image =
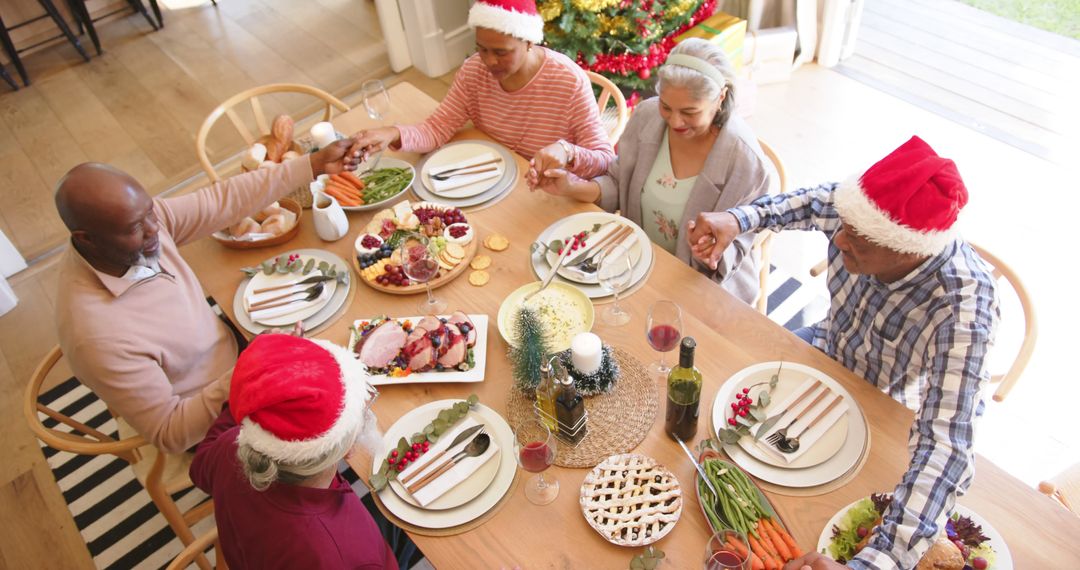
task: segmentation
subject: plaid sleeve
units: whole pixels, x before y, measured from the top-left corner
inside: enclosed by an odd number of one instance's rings
[[[815,187],[800,189],[790,193],[764,196],[745,206],[740,206],[727,210],[737,218],[742,232],[764,229],[779,231],[783,229],[802,230],[819,230],[829,232],[838,228],[840,224],[839,216],[833,205],[833,191],[839,183],[827,183]]]
[[[972,448],[974,423],[981,404],[980,391],[989,376],[985,363],[994,328],[995,311],[992,292],[989,297],[975,294],[976,306],[973,311],[958,310],[950,321],[936,328],[925,360],[929,376],[909,439],[912,458],[909,468],[894,491],[892,502],[875,537],[848,565],[853,568],[914,568],[935,540],[948,514],[953,510],[956,500],[970,485],[974,474],[974,452]]]

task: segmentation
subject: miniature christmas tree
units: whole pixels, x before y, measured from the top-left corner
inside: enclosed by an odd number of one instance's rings
[[[550,351],[548,344],[544,336],[544,330],[535,310],[530,307],[523,307],[516,316],[514,328],[518,343],[516,347],[511,347],[509,354],[513,369],[513,376],[516,387],[524,392],[531,394],[539,383],[541,365],[548,358]]]

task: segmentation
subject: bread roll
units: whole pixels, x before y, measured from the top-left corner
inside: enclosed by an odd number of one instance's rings
[[[270,135],[272,139],[267,145],[269,158],[275,162],[282,162],[284,155],[291,149],[294,130],[294,123],[291,117],[283,114],[275,117],[272,123]]]
[[[940,537],[925,554],[917,566],[917,570],[961,570],[965,567],[965,562],[962,554],[955,544],[944,537]]]
[[[261,223],[273,215],[281,214],[283,211],[278,202],[275,201],[253,216],[255,221]]]
[[[237,238],[241,237],[247,234],[260,231],[260,226],[252,217],[246,217],[229,228],[229,233],[232,237]]]
[[[255,143],[244,155],[241,161],[242,166],[248,170],[256,170],[266,158],[267,150],[266,146],[260,143]]]
[[[268,217],[261,225],[261,232],[268,233],[275,235],[279,235],[283,233],[288,229],[285,218],[282,214],[276,214]]]
[[[301,156],[300,153],[291,150],[284,153],[282,157],[282,162],[288,161]]]

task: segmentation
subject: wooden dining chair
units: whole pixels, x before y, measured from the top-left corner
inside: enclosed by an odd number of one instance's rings
[[[600,113],[601,122],[608,134],[609,140],[612,145],[616,144],[624,130],[629,117],[629,113],[624,95],[614,83],[600,74],[586,70],[587,74],[592,82],[599,87],[600,91],[597,102]]]
[[[768,278],[770,270],[770,253],[774,232],[766,230],[758,232],[755,237],[752,248],[758,250],[760,255],[759,280],[759,296],[754,307],[763,315],[768,315]],[[759,144],[767,158],[772,162],[776,172],[776,180],[770,185],[769,194],[787,193],[788,188],[788,178],[785,165],[783,161],[771,146],[762,140],[758,139]]]
[[[1080,517],[1080,463],[1077,463],[1049,480],[1040,482],[1038,486],[1039,491],[1054,499]]]
[[[215,551],[215,568],[218,570],[227,570],[228,567],[221,551],[217,527],[215,526],[188,545],[184,549],[166,568],[166,570],[181,570],[187,568],[195,561],[197,556],[204,555],[205,550],[213,544]]]
[[[330,94],[318,88],[301,84],[268,84],[243,91],[230,97],[212,110],[202,124],[196,136],[196,151],[201,167],[213,183],[221,179],[207,153],[207,139],[212,128],[223,115],[227,117],[235,129],[248,146],[255,144],[260,137],[269,135],[272,117],[268,118],[264,111],[260,97],[280,93],[293,93],[311,96],[324,102],[322,121],[330,121],[335,109],[341,112],[351,110],[347,104]],[[257,131],[254,135],[235,108],[246,102],[250,104]]]
[[[54,449],[82,455],[113,455],[130,462],[136,477],[147,491],[151,499],[182,543],[188,545],[196,541],[191,528],[194,524],[213,513],[213,502],[208,500],[184,512],[173,500],[172,495],[193,486],[189,477],[190,454],[185,454],[186,462],[178,456],[165,454],[149,444],[139,434],[117,439],[42,404],[39,400],[42,384],[63,355],[60,346],[55,346],[44,358],[34,372],[25,392],[23,412],[29,427],[36,437]],[[200,553],[195,562],[205,570],[211,569],[209,561]],[[41,415],[58,423],[56,427],[47,427]],[[119,424],[123,419],[117,418]]]

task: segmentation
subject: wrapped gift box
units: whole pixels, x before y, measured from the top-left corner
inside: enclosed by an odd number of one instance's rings
[[[743,49],[746,36],[747,22],[735,16],[721,12],[717,13],[675,38],[677,43],[689,38],[695,37],[702,38],[722,48],[735,68],[736,72],[741,72],[744,60]]]

